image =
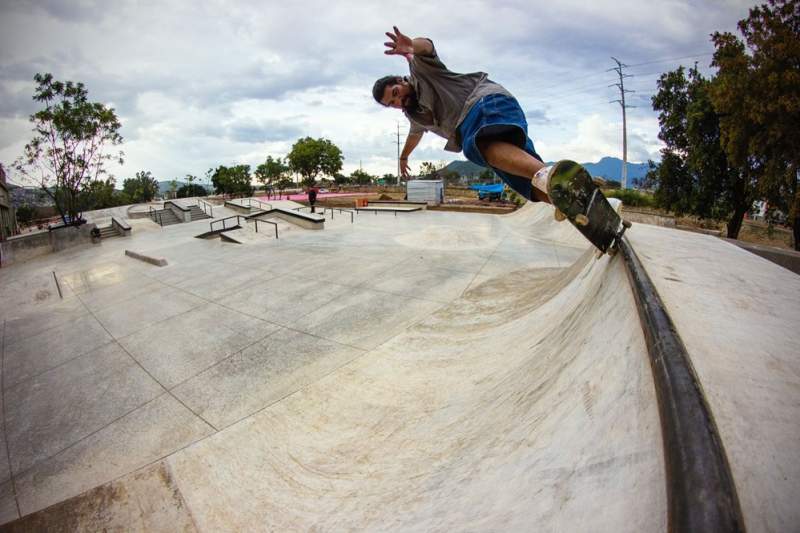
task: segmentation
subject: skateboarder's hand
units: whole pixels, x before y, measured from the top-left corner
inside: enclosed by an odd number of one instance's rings
[[[386,35],[392,40],[388,42],[383,43],[387,48],[384,54],[391,55],[401,55],[410,61],[413,56],[413,42],[411,38],[401,33],[396,26],[393,26],[394,33],[386,32]]]
[[[408,178],[410,174],[410,167],[407,158],[403,158],[401,159],[400,160],[400,166],[401,176],[404,178]]]

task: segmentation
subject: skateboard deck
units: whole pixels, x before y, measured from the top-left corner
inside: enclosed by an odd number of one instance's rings
[[[556,163],[550,172],[547,188],[551,201],[582,234],[602,253],[614,254],[625,230],[632,224],[623,220],[594,183],[588,171],[577,162],[563,160]]]

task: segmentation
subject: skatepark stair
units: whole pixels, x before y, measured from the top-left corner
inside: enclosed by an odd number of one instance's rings
[[[163,209],[161,210],[154,210],[150,211],[150,218],[156,223],[162,226],[167,226],[177,224],[182,222],[171,210],[167,209]]]
[[[106,227],[100,228],[100,235],[101,239],[111,238],[120,236],[118,232],[114,228],[112,224]]]
[[[190,206],[191,221],[202,220],[212,218],[198,206]]]

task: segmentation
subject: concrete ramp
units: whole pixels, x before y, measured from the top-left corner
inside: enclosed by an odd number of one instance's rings
[[[570,224],[554,222],[551,207],[539,203],[505,217],[423,211],[412,217],[371,217],[372,224],[348,224],[326,232],[296,231],[269,246],[233,246],[188,237],[163,269],[128,272],[146,294],[126,300],[123,314],[102,303],[121,292],[124,279],[91,289],[92,274],[81,271],[63,277],[83,305],[98,312],[54,329],[51,336],[72,334],[85,322],[96,329],[96,358],[75,357],[48,371],[43,360],[30,370],[19,362],[25,353],[39,354],[50,338],[22,343],[28,320],[5,320],[6,422],[13,483],[0,484],[0,504],[17,505],[13,529],[261,531],[665,531],[670,525],[663,437],[651,362],[622,255],[599,258]],[[797,357],[800,283],[718,239],[635,225],[628,235],[667,303],[696,367],[731,462],[748,531],[787,531],[797,525],[798,411],[800,388]],[[117,361],[141,382],[142,406],[113,412],[93,427],[67,407],[86,404],[100,411],[112,403],[101,398],[73,401],[96,359],[111,367]],[[65,439],[63,447],[27,452],[39,435]],[[99,376],[90,384],[125,400],[123,387]],[[57,429],[51,428],[48,406],[64,404]],[[37,388],[22,380],[35,369]],[[166,307],[155,291],[179,302]],[[715,261],[724,261],[724,276],[716,276]],[[145,325],[154,312],[164,323]],[[141,320],[130,309],[148,310]]]
[[[595,260],[589,252],[568,270],[531,270],[483,283],[386,344],[233,427],[169,458],[168,464],[200,529],[334,530],[529,530],[534,523],[539,530],[658,531],[665,527],[665,500],[658,416],[644,343],[621,261]]]

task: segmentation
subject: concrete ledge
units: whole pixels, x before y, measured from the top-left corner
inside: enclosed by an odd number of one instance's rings
[[[184,205],[175,201],[170,200],[164,202],[164,209],[168,209],[175,214],[178,219],[183,222],[191,222],[191,208]]]
[[[425,202],[416,202],[393,200],[375,200],[368,202],[367,208],[371,206],[382,207],[407,208],[417,208],[413,210],[422,209],[420,210],[425,210],[428,208],[428,204]]]
[[[320,230],[324,229],[325,217],[321,215],[277,208],[256,213],[247,217],[248,219],[253,218],[261,220],[267,220],[271,218],[279,218],[286,221],[306,229],[315,230]]]
[[[112,217],[111,222],[112,226],[119,235],[124,236],[131,236],[131,228],[126,221],[120,218],[116,217]]]
[[[800,275],[800,252],[740,241],[733,239],[725,238],[723,239],[739,247],[787,269],[799,275]]]
[[[97,226],[93,223],[86,223],[79,226],[71,226],[55,225],[50,227],[48,231],[10,237],[6,241],[0,242],[0,267],[29,260],[44,255],[79,246],[87,246],[93,243],[91,232]]]
[[[130,250],[125,250],[125,255],[160,267],[168,265],[166,258],[154,257],[148,256],[144,254]]]
[[[634,208],[630,208],[626,206],[622,210],[621,216],[630,222],[654,225],[665,227],[675,228],[676,224],[675,217],[671,215],[665,215],[643,211],[638,211]]]

